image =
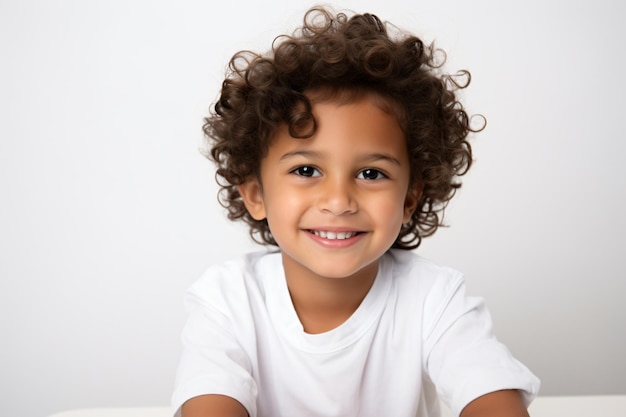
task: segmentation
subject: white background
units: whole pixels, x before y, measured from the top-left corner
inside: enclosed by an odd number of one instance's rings
[[[227,60],[237,49],[266,49],[275,35],[294,29],[311,2],[290,0],[260,1],[90,1],[0,0],[0,416],[39,417],[68,408],[104,406],[165,405],[169,402],[179,350],[179,333],[184,320],[182,293],[208,265],[254,248],[242,226],[229,223],[216,201],[212,165],[199,154],[202,118],[217,94]],[[489,127],[473,140],[477,162],[446,216],[451,227],[424,242],[419,253],[466,272],[471,293],[485,296],[494,316],[498,335],[543,381],[543,394],[626,394],[626,281],[621,262],[625,259],[624,177],[626,101],[624,4],[617,1],[460,1],[357,0],[334,2],[335,7],[372,12],[437,44],[449,53],[448,70],[470,69],[474,80],[463,96],[470,112],[485,114]]]

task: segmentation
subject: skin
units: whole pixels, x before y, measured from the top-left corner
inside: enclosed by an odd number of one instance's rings
[[[221,395],[204,395],[192,398],[184,403],[181,409],[181,413],[182,417],[247,417],[248,413],[241,403],[229,397]]]
[[[250,180],[238,189],[248,210],[255,219],[267,219],[271,231],[281,250],[287,282],[295,309],[307,333],[320,333],[337,327],[353,313],[369,290],[377,273],[379,260],[394,242],[403,222],[408,221],[416,206],[419,194],[417,187],[410,188],[409,164],[404,135],[394,116],[383,111],[369,98],[341,105],[330,102],[315,103],[313,110],[318,124],[318,132],[310,139],[293,139],[284,126],[278,130],[261,165],[261,178]],[[348,239],[330,239],[322,237],[324,232],[352,234]]]
[[[461,412],[460,417],[530,417],[520,394],[517,390],[503,390],[490,393],[477,398],[468,404]]]
[[[306,139],[293,139],[285,126],[278,129],[261,164],[260,178],[251,178],[238,189],[249,213],[257,220],[267,219],[272,235],[280,247],[286,279],[294,307],[307,333],[322,333],[337,327],[353,314],[369,290],[377,274],[380,258],[393,244],[403,223],[408,221],[416,207],[421,194],[419,185],[411,184],[408,157],[404,135],[394,116],[382,110],[375,100],[367,96],[351,102],[339,104],[333,101],[313,101],[313,112],[318,123],[318,129],[313,137]],[[528,417],[518,391],[499,391],[476,399],[463,410],[461,417]],[[216,395],[203,395],[189,400],[182,406],[183,417],[247,416],[245,408],[233,398]]]

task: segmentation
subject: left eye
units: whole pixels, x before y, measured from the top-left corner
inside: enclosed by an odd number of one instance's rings
[[[291,173],[295,174],[302,177],[316,177],[320,175],[319,171],[315,168],[311,166],[301,166],[292,170]]]
[[[381,179],[387,177],[381,171],[374,169],[368,168],[368,169],[361,170],[357,176],[357,178],[361,179],[370,180],[374,180]]]

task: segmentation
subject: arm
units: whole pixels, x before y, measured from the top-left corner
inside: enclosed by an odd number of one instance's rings
[[[181,412],[182,417],[248,417],[248,413],[241,403],[231,397],[220,395],[202,395],[190,399],[183,404]]]
[[[503,390],[494,392],[478,397],[467,405],[461,412],[460,417],[530,417],[522,400],[520,393],[516,390]]]

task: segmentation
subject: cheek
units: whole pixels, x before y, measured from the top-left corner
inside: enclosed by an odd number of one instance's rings
[[[302,207],[306,206],[308,194],[301,192],[297,189],[277,188],[273,187],[272,190],[280,189],[280,192],[275,192],[269,191],[265,196],[266,207],[273,217],[281,219],[286,219],[286,217],[292,216],[299,212]]]
[[[392,225],[396,223],[401,224],[403,220],[404,214],[403,205],[404,207],[404,199],[400,199],[395,196],[389,196],[386,198],[382,198],[378,199],[377,204],[371,209],[375,211],[378,218],[384,219]]]

